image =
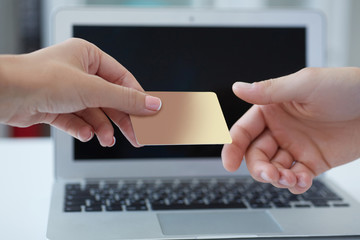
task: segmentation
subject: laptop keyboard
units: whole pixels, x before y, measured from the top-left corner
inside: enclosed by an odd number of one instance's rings
[[[210,179],[174,180],[170,181],[164,180],[160,180],[150,181],[146,180],[128,181],[112,181],[88,182],[84,184],[76,183],[66,184],[65,191],[64,212],[71,212],[126,211],[172,210],[200,209],[257,209],[280,208],[300,208],[323,207],[347,207],[350,205],[318,180],[314,180],[313,185],[308,191],[300,195],[293,195],[286,189],[278,189],[269,184],[260,183],[252,180],[245,180],[242,178],[233,178],[229,179]]]

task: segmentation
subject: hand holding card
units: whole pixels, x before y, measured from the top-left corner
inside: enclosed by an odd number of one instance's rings
[[[148,92],[150,95],[158,97],[162,100],[162,106],[160,110],[157,114],[150,116],[130,116],[137,142],[141,145],[189,145],[212,144],[227,144],[232,142],[231,137],[218,100],[216,94],[212,92]]]

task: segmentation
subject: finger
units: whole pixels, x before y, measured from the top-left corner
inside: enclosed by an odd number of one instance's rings
[[[105,108],[111,108],[127,113],[137,115],[146,115],[153,114],[160,110],[162,104],[160,99],[156,97],[151,96],[141,91],[135,89],[114,84],[105,81],[98,76],[94,76],[86,75],[84,78],[84,83],[82,86],[78,86],[78,90],[80,95],[83,102],[87,108],[96,108],[100,107]]]
[[[291,168],[293,163],[295,160],[292,156],[288,151],[282,149],[278,149],[278,150],[275,156],[271,159],[271,163],[279,167],[280,168],[290,169]]]
[[[113,58],[94,45],[84,40],[78,39],[72,39],[65,42],[64,45],[68,44],[72,47],[69,49],[74,49],[74,45],[78,49],[85,49],[82,55],[82,70],[85,71],[80,77],[82,81],[77,81],[77,85],[76,89],[86,107],[94,108],[101,107],[114,108],[124,112],[138,115],[149,114],[153,114],[159,110],[161,106],[161,100],[158,98],[150,96],[144,93],[142,88],[133,75],[123,66]]]
[[[143,89],[133,75],[122,65],[112,57],[94,45],[94,44],[89,43],[85,46],[87,46],[88,54],[88,68],[89,66],[88,72],[91,74],[95,74],[108,81],[115,84],[124,86],[136,89],[143,92]]]
[[[73,114],[48,114],[48,116],[44,123],[47,123],[67,133],[81,141],[84,142],[91,140],[94,135],[94,131],[91,125],[79,117]]]
[[[286,188],[293,187],[296,183],[297,181],[296,176],[294,172],[290,170],[294,161],[293,157],[286,151],[282,149],[278,149],[277,153],[275,155],[271,160],[271,162],[278,170],[280,174],[280,176],[278,182],[273,182],[273,185],[280,188]]]
[[[120,130],[122,133],[134,147],[140,147],[136,140],[134,131],[132,125],[129,115],[126,114],[122,112],[117,111],[113,109],[104,109],[104,110],[107,115],[114,123]]]
[[[111,123],[103,111],[99,108],[93,108],[89,109],[86,109],[82,111],[75,113],[81,118],[92,126],[101,146],[106,147],[110,147],[114,145],[115,144],[114,131],[113,127]]]
[[[275,155],[279,146],[271,135],[269,131],[264,131],[257,139],[253,141],[253,142],[248,149],[246,153],[246,163],[249,171],[253,178],[258,181],[262,182],[271,183],[275,183],[279,181],[280,175],[280,171],[275,165],[271,163],[271,160]]]
[[[291,170],[296,176],[296,185],[293,185],[295,186],[289,188],[289,191],[294,194],[300,194],[305,192],[306,191],[311,187],[314,176],[315,177],[311,170],[302,163],[301,162],[297,162],[292,166]]]
[[[224,168],[230,171],[234,171],[238,169],[241,163],[245,153],[248,147],[253,140],[264,130],[265,126],[265,121],[261,111],[258,106],[253,106],[231,127],[230,134],[232,138],[232,144],[225,144],[222,150],[222,155],[221,153]]]
[[[101,63],[98,70],[96,74],[101,77],[113,83],[131,88],[133,88],[140,91],[144,91],[140,84],[138,82],[132,74],[123,66],[114,59],[107,54],[102,52],[101,57]]]
[[[243,82],[238,82],[234,83],[233,88],[235,95],[244,100],[251,103],[264,105],[265,104],[288,102],[293,101],[300,102],[306,101],[307,96],[309,96],[317,83],[317,82],[312,79],[315,75],[316,69],[311,69],[307,68],[286,76],[281,77],[258,82],[255,82],[251,84]]]
[[[276,187],[281,188],[291,188],[295,186],[297,182],[297,178],[295,174],[292,170],[283,168],[281,167],[277,167],[278,170],[280,175],[279,176],[279,180],[276,182],[272,182],[271,184]]]

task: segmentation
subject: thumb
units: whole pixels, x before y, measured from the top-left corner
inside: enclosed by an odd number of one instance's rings
[[[304,70],[301,70],[297,72],[286,76],[252,83],[240,82],[234,83],[232,87],[234,92],[236,96],[248,102],[253,104],[264,105],[268,104],[286,102],[295,101],[300,102],[304,101],[309,94],[312,90],[314,84],[306,78],[306,74]]]
[[[84,88],[81,95],[87,108],[93,108],[98,107],[115,109],[129,114],[138,115],[144,115],[153,114],[160,110],[162,104],[161,99],[157,97],[151,96],[142,91],[108,82],[101,79],[100,81],[96,81],[96,86],[87,85],[89,88]]]

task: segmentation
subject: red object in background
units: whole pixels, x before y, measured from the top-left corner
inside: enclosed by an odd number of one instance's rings
[[[16,127],[12,127],[11,137],[38,137],[43,135],[42,126],[41,124],[37,124],[29,127],[23,128]]]

